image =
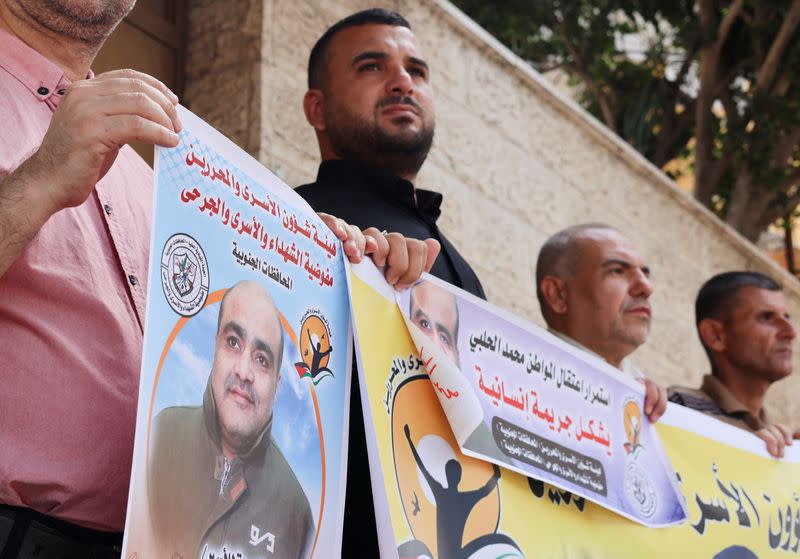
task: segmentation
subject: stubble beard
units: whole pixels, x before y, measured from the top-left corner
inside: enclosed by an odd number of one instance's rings
[[[266,426],[266,421],[260,426],[258,415],[261,405],[260,399],[253,389],[251,384],[241,382],[234,374],[229,373],[224,381],[223,390],[220,401],[216,402],[217,408],[217,420],[225,442],[239,453],[250,447]],[[235,420],[230,424],[224,424],[222,417],[222,406],[228,407],[239,408],[238,404],[232,400],[226,401],[228,397],[228,390],[235,385],[249,394],[252,401],[253,411],[249,416],[244,416],[239,409],[233,410]]]
[[[792,372],[792,363],[791,358],[787,359],[780,356],[767,355],[766,358],[752,357],[748,356],[743,359],[737,359],[735,363],[740,370],[750,371],[750,374],[766,381],[770,384],[780,381],[789,376]]]
[[[7,0],[7,6],[17,16],[31,21],[51,33],[84,43],[89,49],[98,49],[119,23],[133,8],[136,0],[101,0],[97,6],[75,5],[65,0]]]
[[[424,123],[417,133],[406,129],[393,134],[384,129],[376,122],[369,122],[362,118],[337,108],[332,110],[328,116],[326,129],[332,148],[341,159],[361,162],[398,176],[416,175],[424,162],[432,145],[434,134],[434,123]]]
[[[634,327],[625,325],[622,321],[614,325],[613,330],[611,334],[613,338],[621,342],[625,345],[632,347],[631,353],[646,342],[650,329],[650,322],[642,320],[643,324],[638,324]]]

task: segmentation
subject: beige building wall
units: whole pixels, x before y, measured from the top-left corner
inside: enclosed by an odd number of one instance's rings
[[[650,340],[632,358],[649,376],[664,384],[698,385],[708,366],[693,326],[693,299],[701,283],[713,274],[735,268],[763,271],[785,283],[791,313],[800,318],[800,290],[795,281],[676,187],[645,160],[444,0],[383,1],[381,5],[398,11],[409,19],[431,65],[437,112],[437,129],[434,147],[420,175],[419,185],[445,193],[441,228],[477,270],[491,302],[539,324],[543,324],[535,297],[534,274],[536,254],[544,240],[558,229],[581,222],[600,221],[617,227],[636,241],[653,269],[655,316]],[[225,57],[225,79],[216,96],[213,85],[215,68],[205,58],[200,82],[209,84],[205,88],[187,83],[187,102],[247,148],[291,186],[314,180],[318,161],[316,140],[302,113],[307,56],[314,41],[331,24],[351,12],[375,5],[370,1],[250,0],[224,4],[196,1],[203,9],[190,14],[189,59],[209,41],[224,47],[234,34],[243,33],[249,43],[236,46],[237,57]],[[768,401],[785,421],[800,427],[800,404],[788,395],[800,391],[800,377],[796,374],[772,388]],[[260,89],[260,99],[253,100],[245,89],[250,82]],[[237,25],[215,26],[215,18],[237,18]],[[251,58],[255,47],[260,47],[260,61]],[[236,78],[230,68],[249,72]],[[231,15],[233,5],[244,12]]]

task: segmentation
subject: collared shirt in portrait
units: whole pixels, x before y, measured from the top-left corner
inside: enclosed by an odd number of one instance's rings
[[[51,217],[0,280],[0,354],[2,361],[0,400],[0,503],[26,507],[86,527],[117,532],[123,529],[131,465],[144,316],[152,202],[152,169],[128,146],[122,148],[113,165],[83,204],[59,211]],[[38,149],[55,111],[71,83],[59,67],[15,37],[0,30],[0,118],[4,128],[0,140],[0,178],[8,174]]]
[[[755,432],[767,426],[770,422],[767,411],[763,407],[756,416],[742,403],[738,401],[722,382],[717,378],[711,375],[705,375],[699,389],[676,386],[672,386],[668,390],[669,401],[695,410],[711,416],[742,429]]]

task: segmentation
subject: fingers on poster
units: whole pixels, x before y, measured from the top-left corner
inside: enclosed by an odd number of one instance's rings
[[[343,399],[350,356],[348,348],[349,314],[344,266],[338,241],[303,201],[273,175],[200,120],[181,108],[183,127],[179,147],[156,151],[156,198],[153,237],[154,250],[150,281],[164,296],[149,298],[131,495],[125,555],[218,558],[266,557],[303,558],[319,556],[318,541],[337,542],[341,534],[340,501],[344,493]]]
[[[463,452],[548,482],[641,523],[660,526],[682,522],[686,515],[673,473],[653,429],[641,417],[641,393],[618,378],[620,373],[537,328],[510,320],[484,302],[430,277],[396,297],[421,359],[426,362],[427,370],[445,415]]]
[[[747,452],[729,446],[742,432],[683,408],[669,408],[659,427],[665,451],[682,474],[675,481],[689,502],[687,522],[658,530],[643,528],[564,489],[532,477],[520,477],[510,466],[496,467],[494,458],[484,459],[491,447],[450,416],[467,389],[493,396],[478,409],[483,425],[501,425],[496,411],[505,406],[519,414],[519,398],[499,374],[482,365],[484,386],[480,386],[481,374],[462,374],[462,384],[448,382],[445,372],[459,362],[461,372],[469,366],[470,353],[494,353],[501,362],[516,363],[539,384],[574,393],[591,409],[609,407],[602,427],[584,421],[565,441],[584,445],[584,454],[597,447],[595,456],[606,472],[610,450],[617,473],[606,473],[608,494],[615,491],[621,504],[643,516],[660,514],[647,459],[659,449],[648,436],[648,425],[643,413],[641,394],[617,394],[610,385],[577,375],[540,352],[532,351],[485,315],[474,321],[478,326],[470,331],[469,311],[459,298],[457,313],[416,312],[422,303],[405,293],[397,306],[392,290],[382,290],[380,274],[356,267],[351,284],[363,369],[375,432],[380,468],[372,473],[383,480],[386,489],[382,504],[376,496],[376,515],[388,514],[391,524],[379,533],[397,548],[399,557],[496,557],[500,556],[601,557],[681,556],[749,558],[800,549],[800,509],[796,475],[799,458],[776,461]],[[541,423],[545,430],[537,435],[552,442],[561,425],[562,435],[570,426],[561,409],[544,398],[537,411],[529,399],[528,424]],[[673,517],[687,516],[683,501],[674,501]],[[438,332],[442,339],[434,341],[425,331]],[[483,454],[465,449],[482,445]],[[462,507],[455,512],[452,501],[459,501]],[[518,415],[512,425],[525,425]],[[416,327],[421,341],[413,336]]]

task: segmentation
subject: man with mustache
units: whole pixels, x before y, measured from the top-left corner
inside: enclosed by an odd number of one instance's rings
[[[652,315],[649,299],[653,291],[649,268],[633,243],[616,230],[604,224],[583,224],[564,229],[548,239],[539,252],[536,271],[537,293],[542,314],[550,331],[567,342],[600,357],[616,368],[645,384],[644,412],[652,423],[657,421],[666,409],[666,389],[645,377],[625,359],[647,340]]]
[[[485,299],[481,284],[470,266],[437,227],[442,199],[441,194],[419,188],[415,180],[433,142],[435,118],[429,68],[408,22],[399,14],[379,9],[372,9],[353,14],[330,27],[319,39],[310,53],[308,72],[308,90],[303,99],[304,113],[316,134],[322,159],[316,182],[295,189],[315,210],[332,213],[361,228],[392,248],[386,264],[407,259],[409,272],[400,275],[387,268],[385,276],[397,289],[412,286],[414,273],[423,263],[432,264],[430,273]],[[378,548],[359,387],[355,373],[352,377],[347,485],[342,556],[378,556]],[[399,241],[398,234],[374,235],[381,231],[394,231],[411,238],[426,240],[414,251],[393,250]]]
[[[171,148],[178,143],[177,97],[156,79],[127,69],[91,77],[90,66],[107,37],[133,6],[135,0],[0,0],[0,219],[0,350],[3,382],[0,391],[0,557],[119,557],[130,475],[147,286],[153,171],[126,143],[136,140]]]
[[[283,333],[276,307],[267,290],[256,282],[242,281],[227,291],[220,305],[212,368],[202,406],[168,408],[159,413],[154,421],[148,480],[151,519],[157,547],[164,557],[222,557],[225,551],[287,559],[300,559],[310,553],[314,532],[314,523],[308,500],[299,482],[271,435],[274,403],[281,380]]]
[[[717,275],[708,280],[699,290],[695,304],[695,316],[698,335],[709,359],[711,373],[705,376],[699,389],[674,386],[669,388],[669,400],[702,412],[730,424],[753,433],[765,440],[769,454],[782,458],[785,445],[793,444],[791,431],[784,426],[771,421],[763,404],[766,393],[772,384],[789,376],[792,371],[793,342],[797,332],[787,310],[781,286],[768,276],[756,272],[734,271]],[[795,437],[800,437],[800,430],[795,433]]]
[[[119,557],[130,478],[148,276],[153,171],[127,144],[135,140],[171,148],[178,143],[177,97],[156,78],[128,69],[93,76],[89,68],[110,33],[133,7],[136,0],[0,0],[0,164],[0,354],[3,358],[3,382],[0,391],[0,557],[58,556],[63,557]],[[321,216],[344,245],[344,253],[353,261],[372,251],[382,263],[387,259],[375,242],[335,217]],[[404,240],[412,246],[422,241]]]

